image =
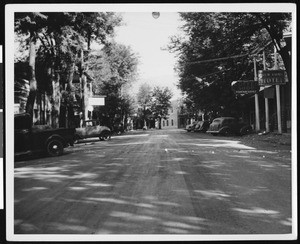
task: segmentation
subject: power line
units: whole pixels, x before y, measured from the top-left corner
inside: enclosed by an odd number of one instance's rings
[[[189,64],[196,64],[210,62],[220,61],[222,60],[231,59],[243,57],[250,55],[248,54],[241,54],[243,55],[238,55],[226,57],[213,59],[208,60],[204,60],[192,62],[186,62]]]
[[[220,61],[230,59],[240,58],[248,56],[253,56],[257,54],[263,50],[269,45],[273,42],[272,41],[268,41],[263,47],[258,47],[250,53],[243,54],[231,56],[219,58],[212,59],[206,60],[197,61],[193,62],[186,62],[189,64],[195,64],[211,62]]]
[[[215,72],[203,75],[199,76],[195,76],[195,77],[200,78],[202,78],[216,74],[228,71],[229,70],[231,69],[229,67],[228,69],[222,70]]]

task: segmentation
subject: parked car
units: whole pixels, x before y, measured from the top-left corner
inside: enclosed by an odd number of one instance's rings
[[[85,120],[87,121],[83,121],[83,127],[79,128],[76,128],[75,137],[75,142],[77,143],[79,139],[82,139],[94,137],[99,137],[100,140],[108,140],[111,136],[111,131],[109,127],[105,126],[101,126],[99,121],[97,120]]]
[[[208,131],[207,129],[207,133],[210,133],[214,135],[244,135],[251,132],[252,131],[252,127],[243,122],[239,121],[235,118],[231,117],[220,117],[215,119],[214,119],[212,123],[210,125]]]
[[[195,121],[190,124],[186,126],[185,131],[186,129],[188,133],[189,132],[193,131],[198,121]]]
[[[207,120],[203,121],[200,121],[195,125],[194,130],[196,132],[206,132],[208,129],[210,125],[209,121],[205,121]]]
[[[194,121],[193,123],[186,126],[186,130],[189,132],[193,131],[198,132],[206,132],[209,127],[209,122],[207,121]]]
[[[15,156],[18,156],[22,154],[30,154],[40,152],[46,152],[50,156],[58,156],[63,154],[64,148],[70,145],[73,145],[74,141],[75,129],[73,128],[63,128],[53,129],[49,126],[45,125],[32,125],[32,119],[29,113],[22,113],[20,114],[14,114],[14,144]]]

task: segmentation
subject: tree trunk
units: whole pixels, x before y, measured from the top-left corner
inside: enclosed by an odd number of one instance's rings
[[[75,60],[68,68],[68,80],[67,89],[65,90],[69,91],[72,91],[73,89],[73,80],[75,68]]]
[[[124,117],[124,123],[123,121],[124,129],[125,130],[127,130],[128,124],[127,122],[128,118],[127,112]]]
[[[81,81],[82,83],[81,82],[82,92],[83,90],[82,95],[82,108],[83,116],[83,120],[87,120],[88,118],[88,111],[87,106],[88,102],[87,85],[86,77],[83,73],[82,75]]]
[[[66,116],[67,112],[66,107],[61,105],[60,107],[59,120],[59,127],[61,128],[65,128],[66,126]]]
[[[68,121],[68,128],[74,128],[76,127],[74,114],[74,110],[72,105],[67,107]]]
[[[286,46],[282,48],[278,51],[281,56],[282,59],[285,67],[285,71],[286,70],[289,82],[291,82],[291,58],[290,54],[289,54],[287,49]]]
[[[284,47],[280,49],[282,50],[279,50],[279,53],[281,56],[284,64],[288,79],[288,83],[290,83],[282,87],[281,91],[282,97],[282,131],[286,133],[287,131],[287,119],[286,106],[286,102],[285,93],[288,88],[289,90],[289,86],[290,86],[292,81],[291,78],[291,57],[287,48],[287,46]]]
[[[69,95],[73,95],[75,99],[75,95],[73,92],[73,81],[75,69],[75,63],[76,57],[74,61],[69,67],[68,74],[68,81],[67,88],[66,90],[71,94]],[[73,102],[69,103],[71,104],[67,104],[66,123],[66,127],[73,127],[76,126],[72,124],[74,124],[74,115]]]
[[[36,49],[36,40],[34,36],[30,38],[29,58],[29,75],[30,77],[29,82],[29,86],[30,88],[28,97],[26,105],[26,112],[30,114],[32,119],[33,119],[33,113],[34,105],[36,97],[37,91],[37,83],[35,73],[35,66],[36,52],[35,47]]]
[[[159,129],[161,129],[161,117],[159,117]]]
[[[58,73],[57,74],[52,81],[53,92],[52,95],[53,100],[52,101],[52,112],[51,110],[52,126],[54,128],[58,128],[59,126],[59,110],[61,103],[61,98],[60,87],[59,83],[60,77]]]

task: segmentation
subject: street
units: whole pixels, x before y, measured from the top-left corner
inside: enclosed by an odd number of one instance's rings
[[[214,136],[202,133],[188,133],[181,129],[172,130],[153,130],[125,133],[124,135],[112,137],[108,142],[90,139],[81,142],[73,147],[67,148],[63,156],[53,158],[47,157],[15,162],[14,209],[15,234],[286,234],[291,233],[291,158],[290,151],[286,152],[284,157],[273,151],[246,145],[240,142],[240,137]]]

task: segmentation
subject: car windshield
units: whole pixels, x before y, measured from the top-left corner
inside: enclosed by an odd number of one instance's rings
[[[216,119],[212,122],[217,123],[221,123],[221,119]]]
[[[87,122],[86,121],[86,126],[93,126],[93,122],[91,121]]]
[[[236,120],[232,119],[227,119],[223,121],[226,123],[232,123]]]
[[[97,125],[97,121],[93,120],[88,120],[90,121],[85,121],[85,126],[89,127],[90,126],[96,126]]]

